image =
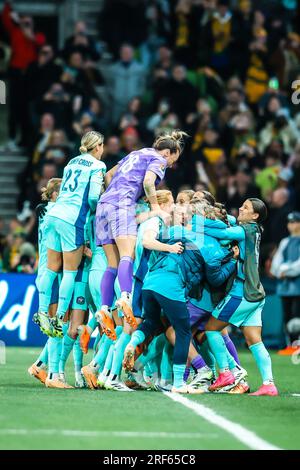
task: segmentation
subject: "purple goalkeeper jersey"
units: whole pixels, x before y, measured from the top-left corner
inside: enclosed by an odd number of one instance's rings
[[[101,197],[99,203],[108,203],[117,206],[121,204],[124,206],[132,206],[140,198],[144,191],[143,188],[143,183],[146,172],[151,171],[157,175],[155,185],[158,185],[160,181],[164,178],[167,164],[166,159],[163,157],[152,148],[144,148],[137,151],[134,151],[129,154],[120,161],[118,169],[105,192]]]

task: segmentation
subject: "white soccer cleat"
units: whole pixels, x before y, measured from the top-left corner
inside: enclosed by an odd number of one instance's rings
[[[98,375],[97,382],[97,384],[99,388],[103,389],[107,380],[108,380],[109,376],[109,373],[108,375],[102,372]]]
[[[143,373],[140,371],[131,371],[130,373],[131,375],[139,386],[144,389],[147,390],[153,388],[151,382],[149,382],[147,383],[144,379]]]
[[[118,380],[113,380],[109,378],[107,379],[103,387],[107,390],[112,390],[122,392],[133,392],[136,391],[128,387],[122,382],[117,379]]]
[[[83,375],[80,373],[75,375],[75,388],[82,389],[87,388],[87,386]]]
[[[212,383],[214,379],[214,375],[212,371],[207,367],[203,367],[205,368],[200,369],[194,376],[192,380],[189,385],[194,389],[198,388],[202,390],[204,392],[208,392],[208,388]]]
[[[171,393],[187,394],[189,393],[188,390],[188,386],[185,384],[181,386],[182,387],[177,388],[173,386],[172,385]]]

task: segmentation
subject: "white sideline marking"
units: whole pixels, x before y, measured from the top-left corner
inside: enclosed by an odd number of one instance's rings
[[[291,396],[300,397],[300,394],[294,393],[295,394],[291,394]]]
[[[219,415],[211,409],[203,405],[190,400],[178,393],[162,392],[168,397],[174,401],[180,403],[193,411],[207,421],[223,429],[228,433],[233,435],[238,440],[250,448],[256,450],[281,450],[281,449],[258,437],[254,432],[250,431],[242,426],[227,419]]]
[[[37,429],[33,430],[29,429],[0,429],[0,435],[29,435],[33,434],[42,435],[60,435],[68,437],[109,437],[107,436],[126,438],[166,438],[181,439],[204,438],[212,438],[216,439],[219,437],[217,433],[212,433],[208,434],[204,433],[185,433],[177,432],[179,433],[165,432],[142,432],[120,431],[93,431],[71,430],[47,429]]]

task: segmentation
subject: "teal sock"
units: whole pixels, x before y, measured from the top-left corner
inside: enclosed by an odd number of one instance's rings
[[[148,375],[148,377],[152,376],[153,372],[152,371],[151,364],[149,363],[147,363],[144,368],[144,371],[147,377]]]
[[[38,363],[40,362],[44,364],[48,364],[48,346],[49,338],[46,343],[37,360],[36,363]]]
[[[166,342],[162,352],[161,362],[160,367],[161,375],[161,379],[167,381],[171,381],[172,379],[172,366],[173,348],[169,342]]]
[[[227,345],[225,345],[227,352],[227,358],[230,371],[231,370],[235,368],[237,364],[235,360],[231,354],[229,352],[226,346]]]
[[[39,287],[39,311],[44,313],[48,313],[48,311],[51,299],[52,293],[52,287],[55,280],[58,274],[58,273],[46,268],[46,270],[45,271],[41,277]]]
[[[88,324],[89,327],[91,328],[92,332],[97,328],[98,324],[98,323],[94,315],[93,315],[89,321]]]
[[[185,385],[184,380],[184,374],[186,366],[186,364],[178,365],[180,364],[174,364],[173,367],[173,373],[174,377],[173,381],[173,385],[175,388],[179,388]]]
[[[68,358],[75,342],[75,339],[71,338],[67,333],[63,338],[62,343],[62,348],[61,357],[59,365],[59,371],[60,373],[64,373],[65,369],[65,365]]]
[[[151,376],[153,377],[154,375],[158,375],[158,368],[157,364],[155,360],[151,360],[145,365],[148,367],[148,371],[149,371]]]
[[[215,357],[221,373],[223,369],[229,369],[228,358],[228,352],[222,336],[220,331],[206,331],[206,336],[208,341],[209,347]]]
[[[67,334],[69,326],[69,322],[63,322],[62,327],[62,331],[64,336]]]
[[[135,348],[145,340],[145,335],[141,330],[138,330],[134,331],[131,337],[130,343]]]
[[[69,307],[72,297],[74,289],[76,274],[77,276],[77,271],[72,271],[64,270],[62,279],[59,288],[59,298],[57,312],[57,318],[63,318]]]
[[[100,335],[99,331],[94,341],[93,348],[93,352],[94,356],[96,355],[103,342],[104,338],[104,335],[100,336]]]
[[[250,346],[249,348],[254,357],[255,361],[257,365],[263,381],[263,383],[266,383],[273,382],[272,365],[271,359],[269,354],[267,350],[262,342],[260,342]]]
[[[74,343],[73,348],[73,354],[74,366],[75,372],[80,372],[82,367],[83,357],[83,353],[80,347],[80,343],[79,338],[78,336]]]
[[[113,344],[113,341],[110,339],[104,334],[101,336],[105,338],[104,339],[101,345],[102,346],[98,348],[98,351],[94,358],[93,357],[93,362],[98,368],[102,369],[104,365],[107,355],[111,345]]]
[[[122,363],[125,349],[131,338],[131,335],[123,331],[120,336],[116,342],[114,346],[114,352],[113,359],[111,367],[111,375],[115,375],[119,376],[120,373],[122,369]]]
[[[148,346],[145,352],[138,358],[137,362],[144,366],[147,362],[154,360],[156,357],[162,353],[166,340],[165,336],[166,335],[162,334],[161,335],[154,337],[154,338]]]
[[[105,361],[104,368],[102,369],[110,371],[111,369],[113,359],[114,351],[114,344],[111,344]]]
[[[53,337],[49,337],[48,342],[48,360],[49,362],[48,373],[59,373],[59,365],[62,348],[62,338]]]
[[[209,347],[209,344],[207,340],[205,340],[200,346],[200,352],[205,362],[210,369],[211,369],[215,376],[216,376],[216,361],[214,356],[211,351]]]

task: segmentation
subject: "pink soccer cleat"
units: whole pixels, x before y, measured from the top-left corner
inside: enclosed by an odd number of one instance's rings
[[[216,381],[210,386],[208,388],[209,391],[215,391],[220,389],[226,386],[231,385],[235,383],[235,378],[233,374],[229,371],[225,371],[225,372],[219,374],[219,375]]]
[[[252,393],[251,393],[248,395],[255,396],[279,396],[278,391],[275,385],[273,384],[263,384],[256,392]]]

